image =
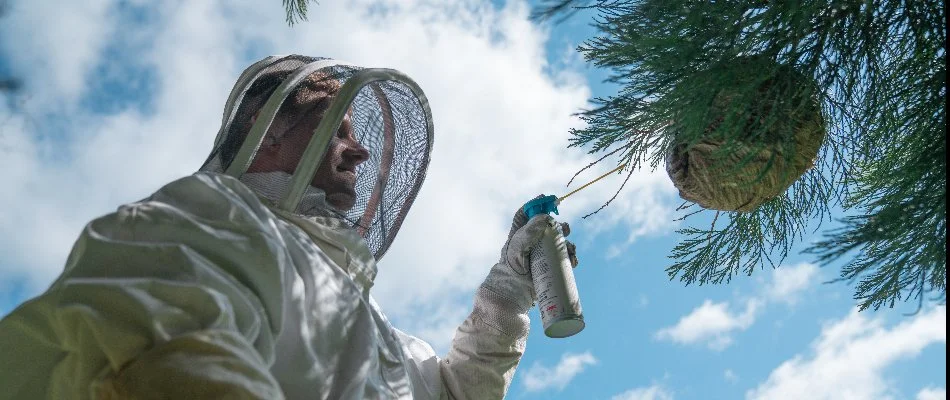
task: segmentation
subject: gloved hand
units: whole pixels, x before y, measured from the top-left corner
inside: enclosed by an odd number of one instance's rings
[[[529,222],[523,208],[519,208],[514,216],[508,239],[502,252],[501,262],[507,264],[520,274],[530,274],[530,261],[528,255],[535,245],[537,245],[545,228],[558,223],[548,214],[538,214]],[[576,256],[576,247],[571,241],[566,241],[567,252],[572,266],[576,268],[578,264],[578,260]],[[565,238],[570,234],[570,227],[568,223],[560,223],[562,233]]]
[[[543,214],[536,215],[530,221],[520,206],[514,216],[508,238],[502,249],[499,262],[495,264],[476,294],[476,309],[485,316],[485,321],[506,333],[515,336],[526,335],[528,326],[527,313],[537,300],[530,272],[530,261],[528,256],[532,248],[539,243],[544,229],[557,223],[551,215]],[[574,244],[567,241],[567,247],[572,266],[576,267],[577,263]],[[561,224],[565,236],[571,232],[568,224]]]

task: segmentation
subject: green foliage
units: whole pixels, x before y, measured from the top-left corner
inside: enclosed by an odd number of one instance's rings
[[[747,115],[762,104],[777,104],[801,94],[782,90],[757,93],[761,83],[778,77],[785,65],[814,80],[828,134],[814,166],[787,191],[750,213],[727,212],[723,223],[717,211],[711,227],[682,229],[683,240],[673,250],[669,276],[687,283],[725,283],[738,273],[750,274],[759,267],[778,265],[812,226],[829,220],[831,209],[841,206],[847,216],[840,219],[842,227],[825,232],[824,239],[807,250],[825,264],[851,256],[839,279],[858,282],[855,295],[861,309],[894,306],[896,300],[922,299],[931,292],[944,302],[946,294],[946,236],[945,15],[943,2],[887,0],[730,1],[671,0],[599,1],[553,0],[534,11],[537,18],[548,18],[569,11],[571,6],[588,6],[599,12],[594,22],[600,33],[578,48],[590,63],[612,70],[610,81],[622,86],[617,95],[593,99],[595,107],[580,114],[589,126],[572,132],[571,147],[584,147],[591,153],[619,151],[617,163],[628,163],[630,170],[661,167],[678,139],[696,144],[708,130],[713,102],[720,93],[732,93],[733,118],[727,117],[716,129],[730,141],[767,134],[767,128],[748,128]],[[762,68],[761,64],[740,62],[749,57],[772,59],[776,68]]]
[[[317,2],[314,0],[283,0],[283,4],[286,10],[286,22],[292,26],[297,22],[307,20],[308,3],[312,1]]]

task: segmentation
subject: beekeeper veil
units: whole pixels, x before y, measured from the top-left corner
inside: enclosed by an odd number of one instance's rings
[[[233,88],[225,106],[222,124],[212,152],[200,170],[227,174],[236,177],[277,208],[308,217],[329,216],[338,218],[357,229],[378,261],[388,249],[419,190],[428,166],[433,138],[433,126],[428,102],[420,88],[404,74],[391,69],[361,68],[337,60],[292,55],[267,57],[246,69]],[[368,152],[368,159],[355,167],[355,205],[348,210],[337,210],[327,205],[324,192],[311,184],[334,135],[338,133],[345,118],[349,118],[353,136]],[[301,118],[319,118],[319,123],[292,174],[280,172],[262,174],[247,173],[279,111],[282,116],[291,113],[289,120]],[[323,96],[318,110],[294,113],[293,107],[283,107],[306,91],[320,90]]]

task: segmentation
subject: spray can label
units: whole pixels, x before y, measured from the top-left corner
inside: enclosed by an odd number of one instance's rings
[[[545,333],[548,337],[561,338],[571,336],[581,331],[585,327],[579,297],[568,253],[566,240],[560,230],[560,225],[552,220],[552,224],[546,228],[539,243],[531,250],[530,257],[531,273]]]

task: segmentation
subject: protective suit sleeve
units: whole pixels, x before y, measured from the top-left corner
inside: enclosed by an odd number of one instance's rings
[[[555,222],[548,215],[539,215],[529,221],[520,209],[515,215],[508,241],[502,251],[500,262],[494,265],[485,280],[476,291],[473,311],[457,330],[449,353],[440,363],[441,374],[445,390],[445,397],[463,399],[502,399],[506,394],[525,349],[530,323],[528,313],[534,302],[535,296],[533,284],[524,257],[540,238],[540,234],[547,225]]]
[[[506,265],[499,263],[494,266],[485,282],[477,289],[473,310],[457,330],[448,354],[440,359],[430,345],[421,339],[396,330],[397,335],[403,345],[403,351],[409,362],[407,370],[413,383],[415,398],[436,399],[502,399],[510,386],[517,366],[524,351],[529,327],[528,311],[533,304],[532,297],[533,287],[529,278],[519,275]]]
[[[440,363],[441,375],[445,390],[443,398],[458,399],[502,399],[506,394],[525,349],[529,326],[528,312],[533,304],[533,288],[530,277],[518,274],[506,264],[498,263],[492,269],[487,279],[476,291],[473,310],[457,330],[448,354]]]
[[[171,183],[146,200],[125,206],[88,224],[75,244],[63,273],[46,292],[20,306],[0,322],[0,351],[4,361],[0,368],[0,399],[137,399],[192,398],[283,399],[280,387],[268,370],[274,359],[274,341],[282,322],[282,284],[294,271],[284,251],[274,218],[249,189],[230,177],[201,173]]]

